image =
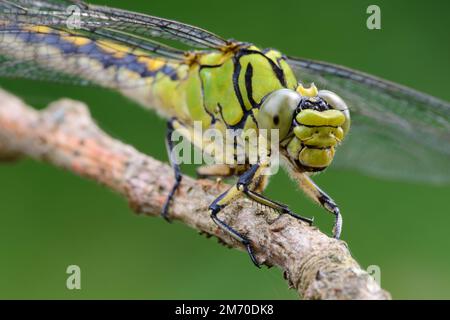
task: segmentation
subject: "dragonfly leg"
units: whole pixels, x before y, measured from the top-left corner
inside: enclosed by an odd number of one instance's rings
[[[181,171],[177,160],[173,154],[173,142],[171,138],[174,131],[174,123],[175,119],[172,119],[167,122],[166,146],[168,153],[169,161],[174,171],[175,177],[175,181],[167,197],[162,210],[161,215],[166,221],[170,222],[168,215],[168,211],[171,203],[173,199],[175,193],[181,183],[182,177]]]
[[[306,194],[316,202],[318,203],[328,211],[332,213],[335,217],[335,221],[333,230],[333,234],[334,238],[339,239],[341,234],[342,228],[342,217],[339,208],[333,200],[323,191],[322,191],[308,175],[304,173],[296,176],[300,186]]]
[[[249,239],[242,235],[223,221],[217,216],[220,211],[235,200],[235,199],[245,195],[254,201],[263,205],[273,208],[283,214],[288,214],[310,224],[312,223],[312,219],[302,217],[294,213],[285,205],[269,199],[254,191],[261,188],[261,178],[263,178],[262,173],[266,166],[260,164],[256,164],[251,166],[248,170],[241,175],[237,183],[225,192],[215,199],[209,207],[209,212],[213,221],[221,228],[228,233],[234,238],[242,243],[246,248],[252,261],[256,266],[260,266],[255,256]],[[264,178],[264,184],[266,181]]]
[[[233,228],[227,224],[217,216],[220,211],[235,199],[241,196],[242,193],[237,189],[236,185],[235,185],[215,199],[209,207],[209,211],[211,218],[218,226],[244,245],[253,263],[260,269],[260,265],[255,256],[249,239],[242,235],[237,231]]]
[[[260,164],[256,164],[250,168],[247,172],[241,175],[237,183],[237,187],[239,191],[243,192],[247,197],[256,202],[263,205],[271,208],[283,214],[287,214],[292,216],[311,225],[313,224],[313,219],[304,217],[297,214],[291,211],[287,205],[278,202],[270,199],[259,193],[255,190],[262,190],[259,179],[267,177],[265,176],[261,176],[261,173],[264,168],[264,166]]]

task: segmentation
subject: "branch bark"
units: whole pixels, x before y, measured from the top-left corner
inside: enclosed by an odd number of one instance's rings
[[[0,160],[14,160],[24,156],[50,163],[84,177],[97,181],[114,190],[126,198],[135,212],[152,216],[159,215],[166,196],[174,181],[173,173],[170,167],[105,134],[92,120],[87,107],[83,103],[66,99],[55,102],[42,111],[36,111],[14,96],[0,89]],[[389,293],[380,288],[370,275],[352,258],[345,242],[330,238],[315,228],[307,225],[287,215],[276,216],[258,209],[247,199],[240,199],[220,213],[224,220],[252,241],[258,260],[269,266],[277,266],[283,270],[290,287],[295,288],[303,299],[390,299]],[[242,246],[214,224],[207,212],[208,206],[215,197],[229,186],[206,180],[196,180],[185,176],[170,211],[171,218],[182,222],[203,233],[214,236],[228,246],[242,250]]]

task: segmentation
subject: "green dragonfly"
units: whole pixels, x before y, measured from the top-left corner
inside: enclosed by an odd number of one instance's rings
[[[448,183],[450,178],[450,104],[415,90],[357,71],[324,62],[286,56],[274,49],[262,49],[250,43],[224,39],[208,31],[182,23],[149,15],[75,1],[37,0],[0,0],[0,76],[100,86],[116,90],[147,108],[157,111],[168,123],[167,145],[170,159],[176,178],[162,212],[163,218],[170,219],[170,202],[176,199],[176,191],[182,180],[179,164],[173,156],[174,143],[171,138],[174,131],[183,130],[191,143],[201,148],[204,141],[192,139],[198,122],[201,129],[231,130],[240,139],[249,131],[277,130],[279,151],[284,167],[305,193],[335,217],[334,237],[339,238],[342,226],[342,218],[337,204],[314,183],[311,177],[329,166],[353,169],[384,177],[435,183]],[[237,182],[228,190],[217,197],[209,207],[210,216],[216,224],[245,246],[253,262],[259,267],[249,240],[217,216],[222,209],[239,197],[245,196],[258,203],[284,214],[289,214],[309,223],[313,220],[295,214],[285,205],[262,195],[270,176],[264,173],[271,163],[261,158],[254,162],[249,161],[251,154],[244,152],[246,161],[237,163],[217,163],[198,168],[199,175],[206,177],[237,177]],[[167,39],[189,46],[190,50],[183,50],[167,45]],[[234,139],[233,156],[237,154],[243,140]],[[335,150],[345,139],[335,160]]]

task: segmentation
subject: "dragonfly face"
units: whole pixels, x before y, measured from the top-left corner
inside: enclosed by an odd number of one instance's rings
[[[333,92],[325,90],[318,91],[315,86],[305,90],[300,84],[296,91],[288,89],[277,90],[269,95],[262,104],[257,117],[259,128],[279,130],[280,146],[281,152],[295,168],[301,172],[319,172],[329,166],[333,159],[335,152],[335,148],[343,139],[350,127],[350,114],[345,102]]]

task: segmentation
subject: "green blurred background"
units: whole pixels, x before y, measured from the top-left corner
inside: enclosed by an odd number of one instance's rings
[[[253,267],[246,254],[219,246],[214,239],[207,239],[179,223],[169,224],[160,219],[137,216],[129,209],[126,201],[103,187],[46,164],[25,160],[16,163],[0,165],[0,298],[61,298],[212,299],[229,298],[296,299],[295,291],[289,290],[279,270]],[[449,20],[450,2],[446,1],[282,1],[120,1],[104,0],[95,2],[153,14],[197,25],[228,38],[250,41],[260,46],[277,48],[287,54],[329,61],[359,69],[399,82],[450,101],[450,61]],[[352,253],[362,266],[380,265],[382,286],[391,292],[394,298],[450,298],[449,210],[447,201],[450,188],[381,180],[350,172],[336,171],[332,168],[315,179],[338,202],[344,215],[343,239],[349,243]],[[103,90],[15,80],[1,79],[0,85],[39,107],[59,97],[69,97],[85,101],[101,127],[110,134],[127,142],[158,159],[166,161],[164,144],[165,122],[115,93]],[[273,179],[267,191],[269,196],[289,204],[296,211],[315,216],[318,226],[329,233],[333,218],[304,197],[285,174],[281,173]],[[82,290],[68,291],[65,286],[67,265],[78,264],[82,271]],[[366,28],[366,8],[371,4],[380,5],[382,14],[382,30],[371,31]]]

